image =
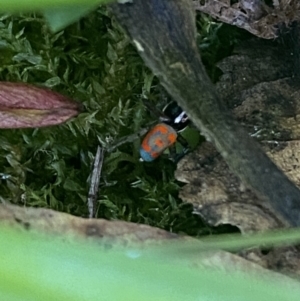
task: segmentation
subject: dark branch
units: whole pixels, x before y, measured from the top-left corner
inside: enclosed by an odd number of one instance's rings
[[[243,182],[254,189],[258,195],[267,199],[277,212],[282,216],[293,226],[300,226],[300,192],[265,154],[256,141],[252,140],[235,120],[224,106],[212,83],[209,79],[202,64],[195,39],[196,35],[195,18],[191,1],[181,0],[134,0],[125,4],[112,4],[112,9],[120,23],[125,27],[145,62],[159,78],[168,92],[187,113],[196,126],[218,149],[232,170],[240,177]]]

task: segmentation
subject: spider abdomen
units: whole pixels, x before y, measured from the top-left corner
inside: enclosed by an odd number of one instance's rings
[[[150,162],[154,160],[158,157],[168,148],[175,143],[177,138],[177,134],[176,130],[172,127],[164,123],[161,123],[154,126],[147,134],[144,138],[140,150],[140,155],[143,161]]]

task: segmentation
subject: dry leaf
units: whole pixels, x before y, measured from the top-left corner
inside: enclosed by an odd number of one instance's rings
[[[250,135],[261,141],[262,146],[266,153],[276,164],[296,185],[300,185],[299,173],[300,163],[299,141],[300,137],[299,125],[300,111],[300,85],[294,75],[295,65],[289,54],[289,49],[284,49],[275,43],[254,39],[240,44],[232,56],[225,59],[218,64],[223,74],[216,88],[226,104],[231,108],[235,117],[247,130]],[[188,184],[183,187],[179,196],[186,202],[193,204],[195,212],[211,225],[216,226],[227,224],[237,227],[243,234],[285,227],[285,223],[266,202],[245,186],[241,182],[229,169],[222,157],[210,143],[206,142],[179,163],[175,176],[179,180]],[[252,250],[243,252],[242,256],[265,267],[288,274],[300,275],[300,249],[297,247],[274,248],[268,251]]]
[[[56,92],[47,89],[39,88],[35,86],[21,83],[4,82],[0,82],[0,128],[31,128],[55,125],[62,123],[77,115],[80,110],[80,105],[66,97]]]
[[[279,33],[278,28],[282,27],[283,24],[288,25],[295,21],[299,21],[300,4],[299,0],[273,0],[271,5],[270,1],[256,0],[238,0],[234,1],[226,0],[193,0],[194,6],[196,10],[206,13],[222,22],[230,24],[244,29],[261,38],[268,39],[273,39],[277,37]]]

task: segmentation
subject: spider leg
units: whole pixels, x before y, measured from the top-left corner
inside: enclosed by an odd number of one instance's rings
[[[176,134],[178,134],[177,141],[178,142],[182,145],[184,149],[189,149],[189,145],[186,139],[179,133]]]
[[[142,100],[145,106],[154,116],[158,118],[160,122],[170,122],[172,121],[170,117],[166,116],[163,112],[159,110],[150,102],[146,99],[144,99]]]
[[[171,161],[176,162],[176,158],[178,154],[177,155],[176,148],[176,144],[173,144],[173,145],[169,147],[169,151],[170,153],[169,157]]]
[[[174,144],[171,148],[170,146],[170,154],[171,158],[170,158],[173,162],[178,163],[190,150],[189,144],[188,143],[186,139],[179,133],[178,132],[177,142],[181,144],[183,148],[181,152],[180,153],[176,153],[176,147]],[[174,148],[174,150],[171,149]]]

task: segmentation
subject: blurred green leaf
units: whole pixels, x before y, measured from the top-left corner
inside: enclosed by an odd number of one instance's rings
[[[234,300],[243,301],[299,301],[300,286],[295,285],[295,281],[286,279],[283,285],[278,279],[256,274],[249,275],[240,271],[227,269],[211,269],[201,266],[196,268],[188,264],[186,259],[192,254],[186,246],[183,252],[180,248],[183,244],[175,243],[141,249],[137,246],[124,248],[107,241],[103,245],[93,243],[89,241],[67,241],[53,237],[50,239],[40,235],[8,229],[1,227],[0,232],[0,270],[0,300],[11,301],[53,301],[62,300],[66,301],[99,300],[113,301],[118,300],[142,301],[162,300],[166,301],[199,300],[230,301]],[[197,242],[192,244],[194,253],[197,246],[202,244]],[[107,248],[109,244],[112,248]]]
[[[43,14],[48,23],[50,28],[52,32],[56,32],[64,28],[69,25],[78,20],[82,17],[86,15],[91,11],[95,9],[99,3],[95,4],[88,5],[87,3],[83,4],[79,4],[72,6],[62,6],[62,5],[44,10],[43,9]]]
[[[2,12],[15,11],[20,12],[41,10],[49,8],[59,8],[60,6],[64,6],[69,5],[75,7],[78,5],[79,7],[83,8],[82,4],[82,0],[41,0],[43,1],[37,0],[0,0],[0,9]],[[84,2],[86,7],[90,7],[114,1],[112,0],[85,0]]]

